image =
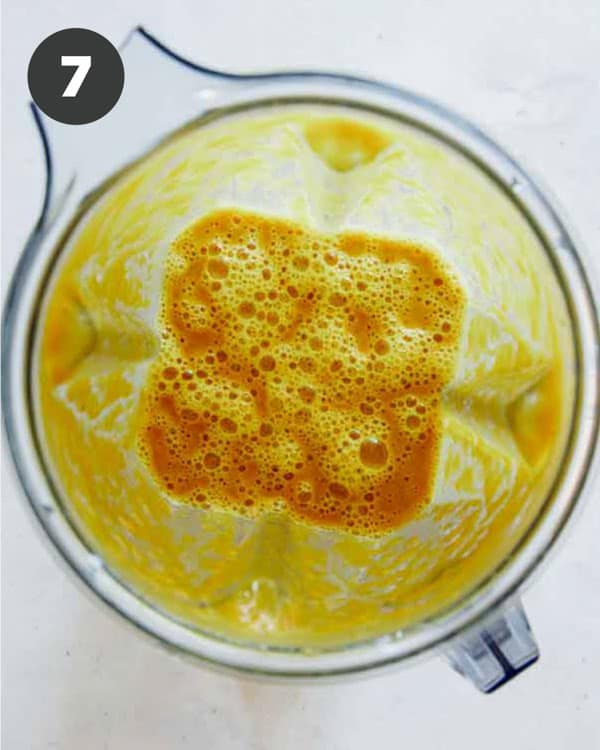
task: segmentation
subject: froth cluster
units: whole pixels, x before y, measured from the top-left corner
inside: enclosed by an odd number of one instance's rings
[[[438,449],[441,391],[452,375],[464,304],[462,290],[452,273],[429,248],[358,233],[325,235],[286,221],[234,211],[218,211],[195,224],[175,240],[167,260],[160,317],[162,345],[145,387],[138,445],[141,454],[158,484],[176,501],[223,507],[254,516],[266,510],[284,511],[306,522],[369,534],[388,530],[414,515],[430,499]]]

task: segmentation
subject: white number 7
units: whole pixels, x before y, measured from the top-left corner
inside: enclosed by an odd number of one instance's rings
[[[70,66],[77,67],[62,96],[65,97],[75,97],[81,86],[91,67],[91,56],[61,56],[61,66]]]

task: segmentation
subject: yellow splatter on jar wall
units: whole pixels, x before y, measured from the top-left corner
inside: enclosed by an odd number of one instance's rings
[[[177,618],[217,634],[255,642],[301,645],[342,643],[409,625],[456,601],[499,563],[540,508],[559,464],[572,408],[572,356],[565,303],[539,240],[509,198],[467,159],[435,138],[385,118],[332,107],[281,107],[217,119],[176,137],[126,172],[88,209],[64,244],[43,305],[36,355],[37,416],[48,464],[78,529],[116,575],[151,602]]]

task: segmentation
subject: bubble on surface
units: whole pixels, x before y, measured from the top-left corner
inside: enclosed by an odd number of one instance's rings
[[[380,467],[386,464],[388,456],[387,447],[378,438],[370,437],[363,441],[360,447],[360,460],[365,466],[372,467]]]

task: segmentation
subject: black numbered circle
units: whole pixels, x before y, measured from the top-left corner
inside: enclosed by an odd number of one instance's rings
[[[46,38],[36,49],[30,61],[28,71],[28,82],[30,93],[37,106],[51,118],[66,124],[87,124],[99,119],[112,109],[121,95],[124,83],[124,70],[121,58],[117,50],[105,37],[91,30],[80,28],[71,28],[59,31]]]

